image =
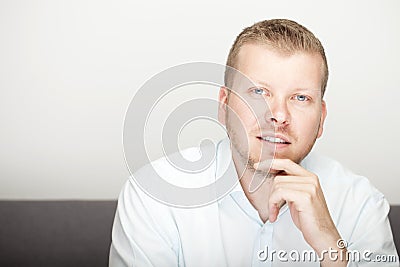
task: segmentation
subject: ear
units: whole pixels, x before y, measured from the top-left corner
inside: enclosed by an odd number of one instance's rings
[[[322,136],[324,123],[327,115],[327,110],[326,103],[323,99],[322,101],[321,113],[321,117],[318,133],[317,138],[321,137]]]
[[[219,122],[225,126],[226,124],[226,113],[229,95],[229,92],[227,87],[221,86],[219,92],[219,99],[218,97],[219,102],[218,109],[218,118]]]

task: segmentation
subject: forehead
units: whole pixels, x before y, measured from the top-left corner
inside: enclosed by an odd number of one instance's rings
[[[267,84],[272,87],[283,88],[306,88],[310,89],[321,90],[323,77],[323,58],[317,53],[311,53],[303,51],[298,51],[291,53],[281,52],[269,46],[260,44],[251,44],[246,44],[241,47],[237,57],[236,68],[255,82]]]

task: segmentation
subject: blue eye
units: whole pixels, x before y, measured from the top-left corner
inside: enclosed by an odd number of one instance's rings
[[[303,95],[296,95],[296,100],[303,102],[308,100],[307,96]]]
[[[255,94],[261,95],[265,94],[265,91],[261,88],[254,88],[253,91]]]

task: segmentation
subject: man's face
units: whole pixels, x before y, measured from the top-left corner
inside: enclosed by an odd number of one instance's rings
[[[309,153],[317,138],[321,136],[326,115],[326,106],[321,96],[321,91],[323,72],[323,61],[320,55],[298,52],[290,55],[279,53],[266,46],[255,44],[244,44],[238,53],[237,69],[251,80],[255,86],[237,86],[233,85],[233,89],[229,95],[227,88],[221,88],[219,98],[220,102],[219,119],[226,126],[232,145],[233,153],[237,153],[244,162],[249,161],[250,164],[273,157],[290,159],[298,163]]]

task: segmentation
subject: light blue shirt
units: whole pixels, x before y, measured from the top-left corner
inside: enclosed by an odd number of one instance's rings
[[[112,234],[109,265],[113,267],[126,266],[184,266],[191,267],[202,266],[320,266],[316,254],[312,255],[313,250],[305,241],[301,233],[292,221],[290,213],[286,205],[281,208],[276,223],[262,222],[257,212],[247,199],[239,183],[224,197],[208,205],[196,208],[178,208],[165,205],[154,199],[140,189],[131,176],[120,193]],[[382,194],[370,184],[366,178],[354,174],[344,168],[336,161],[310,153],[301,163],[304,168],[316,174],[319,178],[331,216],[342,238],[347,244],[347,249],[351,252],[349,266],[399,266],[398,259],[388,219],[389,205]],[[224,139],[217,147],[215,160],[202,175],[209,181],[216,180],[231,162],[231,153],[229,139]],[[173,177],[169,182],[191,180],[190,174],[178,172],[163,158],[153,164],[157,170],[168,176]],[[185,150],[186,157],[198,157],[198,149]],[[142,176],[150,169],[148,165],[140,170]],[[229,172],[234,179],[238,179],[234,169],[230,169]],[[387,261],[378,263],[381,259]]]

